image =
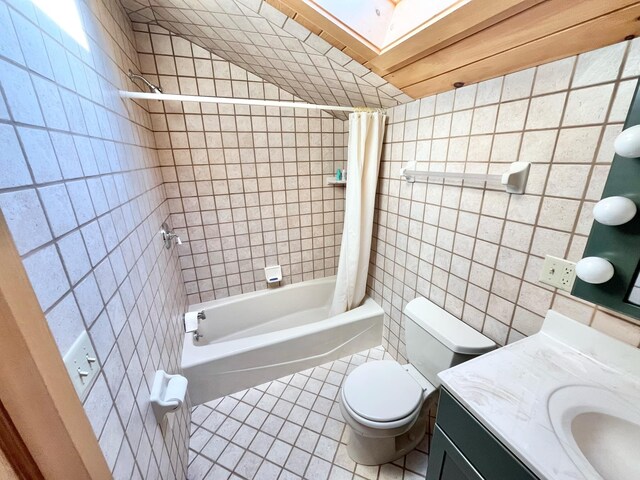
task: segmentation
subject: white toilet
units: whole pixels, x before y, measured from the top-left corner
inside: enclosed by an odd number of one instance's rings
[[[355,462],[367,465],[376,465],[392,461],[403,456],[413,449],[424,437],[428,420],[428,398],[440,384],[437,374],[446,369],[494,349],[494,342],[428,300],[421,297],[411,301],[404,310],[408,318],[406,326],[406,348],[409,364],[401,366],[398,362],[384,360],[371,362],[360,365],[347,376],[340,393],[340,409],[350,429],[347,449],[350,456]]]

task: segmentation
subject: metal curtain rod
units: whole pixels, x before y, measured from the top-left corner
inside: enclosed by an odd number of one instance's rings
[[[416,170],[416,161],[408,163],[406,167],[401,168],[400,175],[409,183],[428,178],[436,178],[465,180],[498,183],[504,185],[507,193],[524,194],[530,168],[530,162],[514,162],[510,164],[508,171],[502,174],[485,174],[435,171],[424,171]]]
[[[382,112],[384,109],[380,109],[361,107],[350,107],[326,105],[320,105],[307,103],[269,100],[249,99],[186,95],[159,93],[133,92],[125,91],[120,91],[120,95],[125,98],[167,101],[196,102],[201,103],[230,104],[285,108],[300,108],[312,110],[347,111],[348,112]]]

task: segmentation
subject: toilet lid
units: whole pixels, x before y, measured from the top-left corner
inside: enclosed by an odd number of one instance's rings
[[[364,418],[372,421],[383,422],[395,421],[408,416],[420,405],[422,396],[422,389],[418,384],[400,364],[394,361],[374,361],[359,366],[349,374],[343,386],[343,397],[353,411]]]

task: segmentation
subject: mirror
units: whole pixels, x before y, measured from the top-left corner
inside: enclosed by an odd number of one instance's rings
[[[640,213],[632,215],[629,200],[635,204],[636,209],[640,210],[640,158],[631,158],[615,154],[601,198],[617,197],[618,201],[600,202],[602,211],[594,216],[600,220],[593,222],[583,257],[597,257],[608,261],[614,268],[613,276],[602,283],[588,283],[589,277],[583,275],[583,279],[577,278],[571,293],[576,296],[640,320]],[[622,131],[639,131],[635,127],[640,125],[640,95],[637,84],[632,102]],[[636,154],[639,150],[626,148],[621,150],[616,144],[616,151],[621,153],[630,152]]]
[[[632,288],[631,288],[627,299],[628,303],[635,305],[640,306],[640,273],[636,275]]]

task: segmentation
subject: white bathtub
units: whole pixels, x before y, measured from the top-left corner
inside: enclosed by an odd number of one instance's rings
[[[185,335],[182,362],[183,374],[188,378],[188,390],[192,401],[195,405],[355,353],[382,344],[383,309],[368,297],[360,307],[333,317],[327,317],[335,283],[335,277],[327,277],[263,291],[249,293],[190,306],[189,311],[204,311],[207,319],[200,321],[198,332],[204,336],[195,342],[192,332]]]

